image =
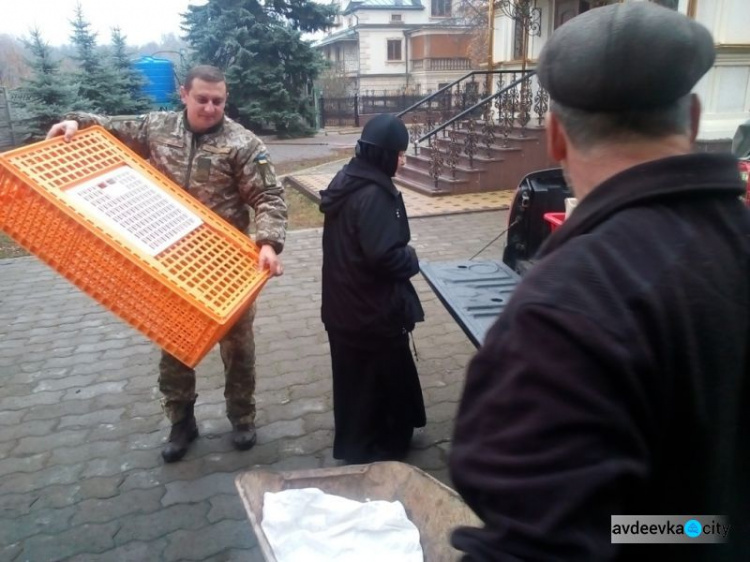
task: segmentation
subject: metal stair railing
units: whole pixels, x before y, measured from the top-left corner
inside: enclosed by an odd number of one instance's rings
[[[420,137],[416,142],[418,144],[434,136],[456,122],[462,119],[476,110],[506,94],[506,93],[520,84],[531,79],[536,73],[536,71],[526,71],[525,75],[515,80],[497,92],[482,99],[460,113],[451,118],[446,122]]]
[[[500,71],[474,71],[447,85],[398,114],[400,118],[412,112],[411,135],[415,156],[420,152],[422,143],[426,141],[430,151],[429,171],[436,187],[446,164],[455,180],[460,154],[464,153],[468,156],[469,168],[474,168],[475,157],[481,143],[490,159],[497,137],[496,133],[499,128],[501,147],[508,147],[511,135],[516,128],[520,128],[519,136],[523,137],[534,112],[540,126],[548,108],[549,96],[539,83],[531,83],[537,72],[533,70],[504,70]],[[495,93],[490,94],[485,85],[484,96],[480,96],[475,80],[475,75],[498,75]],[[441,131],[448,140],[448,151],[444,154],[435,140]],[[463,133],[458,132],[457,123],[464,121],[467,125]],[[435,124],[432,119],[436,110],[442,123]],[[466,85],[461,92],[461,83],[471,79],[473,87]],[[448,111],[459,108],[460,112],[451,117]],[[479,133],[476,126],[481,116],[481,127]],[[433,104],[436,99],[440,102],[436,109]],[[456,86],[456,94],[448,92]],[[454,102],[455,95],[459,96],[459,103]],[[506,75],[511,80],[505,85]],[[463,147],[458,146],[462,137]]]
[[[413,111],[427,103],[439,97],[447,91],[451,90],[455,86],[468,79],[477,76],[500,75],[516,73],[518,71],[504,70],[493,70],[491,71],[472,71],[457,79],[422,99],[401,112],[396,114],[397,117],[402,118],[407,114]]]

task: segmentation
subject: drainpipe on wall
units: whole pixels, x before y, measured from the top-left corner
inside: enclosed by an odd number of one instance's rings
[[[354,27],[354,30],[357,35],[357,66],[355,94],[359,94],[360,90],[361,82],[361,51],[360,47],[361,39],[358,28],[359,24],[359,20],[358,15],[351,13],[352,17],[356,18],[356,23]]]
[[[492,0],[489,3],[488,26],[489,24],[488,35],[488,66],[487,70],[491,72],[494,68],[493,54],[494,42],[494,1]],[[488,74],[486,80],[486,92],[491,93],[493,81],[493,77],[492,74]]]
[[[357,63],[356,86],[356,90],[359,94],[361,83],[361,52],[360,47],[361,37],[358,31],[356,31],[357,35]]]
[[[409,87],[409,80],[410,76],[409,72],[408,43],[408,34],[407,30],[403,30],[404,40],[404,51],[405,73],[405,93]]]

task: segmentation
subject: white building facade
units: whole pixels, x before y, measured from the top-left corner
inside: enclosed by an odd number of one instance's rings
[[[396,93],[401,92],[425,94],[459,78],[471,70],[471,65],[467,52],[470,39],[469,29],[457,24],[451,0],[354,0],[342,5],[337,21],[337,29],[313,44],[331,64],[334,71],[347,81],[350,93]]]
[[[701,99],[704,111],[698,140],[709,141],[731,139],[740,123],[750,118],[750,0],[662,0],[657,2],[685,14],[706,26],[711,32],[716,43],[717,57],[713,67],[696,86],[695,91]],[[526,68],[533,68],[544,44],[554,29],[569,19],[591,8],[621,1],[651,1],[647,0],[537,0],[535,5],[538,10],[538,28],[529,34],[526,56]],[[493,65],[495,69],[506,69],[520,68],[523,56],[518,25],[497,9],[494,18]]]

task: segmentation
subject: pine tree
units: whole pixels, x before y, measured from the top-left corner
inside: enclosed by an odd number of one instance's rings
[[[43,139],[51,126],[59,121],[65,113],[71,110],[74,97],[74,88],[67,83],[65,76],[60,73],[60,61],[53,58],[51,49],[48,44],[43,41],[39,30],[33,30],[29,40],[25,40],[24,44],[34,58],[28,61],[32,69],[32,74],[30,78],[23,80],[18,104],[28,117],[21,121],[30,141]]]
[[[127,51],[126,39],[122,34],[120,29],[116,27],[112,31],[112,42],[111,65],[116,83],[112,89],[118,92],[117,100],[119,104],[114,114],[121,115],[139,114],[148,111],[151,106],[151,102],[143,93],[143,87],[147,84],[144,76],[134,68]]]
[[[190,5],[183,17],[187,40],[193,49],[196,61],[217,66],[225,71],[229,93],[227,112],[229,116],[256,130],[271,122],[279,135],[290,136],[308,133],[310,129],[305,121],[312,121],[312,110],[307,90],[324,66],[322,58],[301,36],[301,32],[310,32],[326,28],[331,24],[336,8],[306,0],[269,0],[262,4],[259,0],[209,0],[206,4],[199,6]]]
[[[97,47],[97,34],[91,30],[90,24],[85,20],[80,2],[75,8],[75,19],[71,22],[74,30],[70,40],[76,48],[77,54],[74,58],[78,62],[80,70],[77,75],[78,87],[78,97],[77,108],[109,115],[117,114],[118,109],[122,102],[122,93],[112,86],[116,84],[114,72],[106,66],[104,56]]]

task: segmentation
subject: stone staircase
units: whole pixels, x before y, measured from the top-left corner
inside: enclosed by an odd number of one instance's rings
[[[399,114],[410,129],[411,138],[419,143],[407,150],[407,160],[394,179],[398,184],[423,194],[434,196],[506,190],[514,190],[528,173],[557,166],[547,155],[543,119],[548,107],[548,95],[539,84],[533,71],[500,70],[496,71],[474,71],[426,98]],[[495,81],[492,89],[480,93],[477,81],[479,75],[486,85],[490,73]]]
[[[439,133],[430,146],[425,143],[419,146],[417,155],[412,148],[408,151],[406,165],[400,169],[394,180],[402,186],[423,194],[436,196],[515,189],[525,175],[533,171],[557,166],[548,157],[546,151],[545,131],[543,127],[529,125],[524,129],[514,126],[513,133],[504,139],[499,126],[493,126],[494,140],[481,136],[482,121],[476,123],[473,142],[469,138],[471,134],[463,123],[451,133],[452,139]],[[439,175],[435,178],[435,159],[442,163]],[[467,144],[473,144],[472,157],[466,152]],[[456,164],[451,166],[451,156]]]

